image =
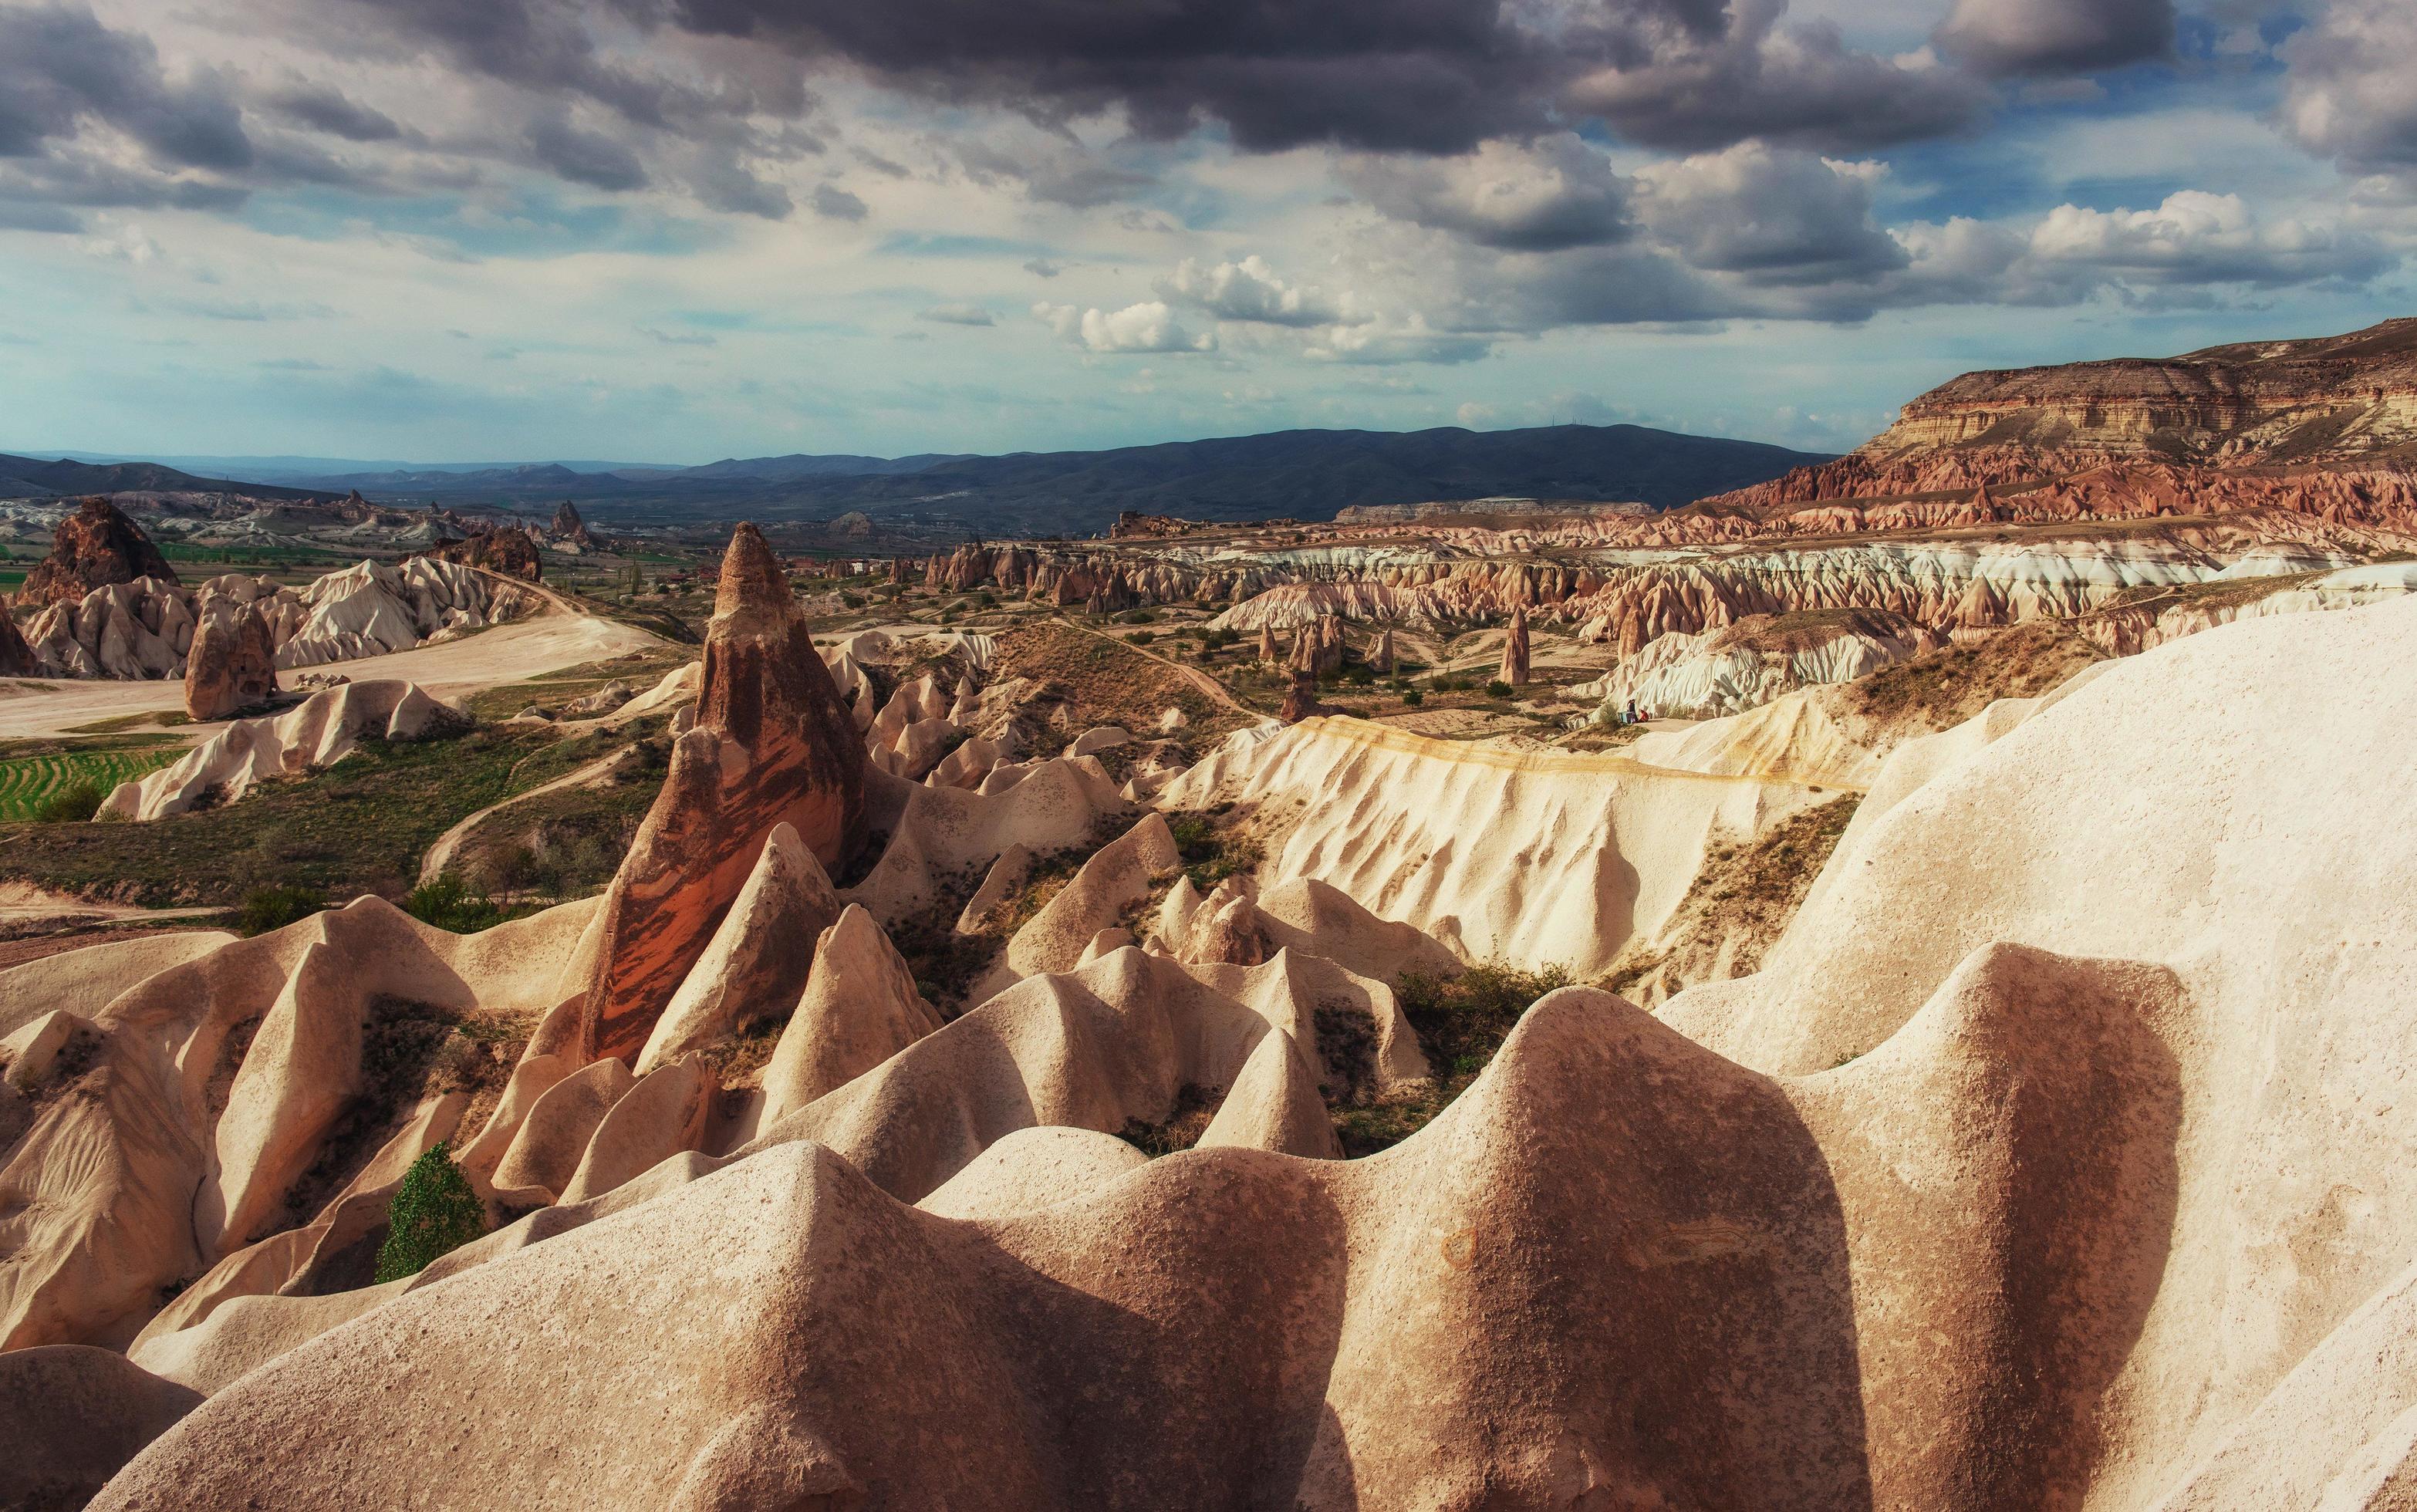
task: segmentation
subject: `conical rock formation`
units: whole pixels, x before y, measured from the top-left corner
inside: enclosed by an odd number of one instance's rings
[[[1525,605],[1513,607],[1504,644],[1498,673],[1499,680],[1515,688],[1530,682],[1530,639]]]
[[[862,906],[851,904],[818,939],[811,975],[763,1078],[765,1102],[759,1123],[764,1127],[837,1089],[942,1025],[938,1015],[920,995],[908,968],[876,921]]]
[[[864,748],[797,609],[779,564],[753,525],[740,524],[726,553],[705,649],[703,688],[694,727],[677,740],[664,786],[606,896],[599,960],[587,985],[581,1050],[587,1055],[637,1059],[676,990],[706,948],[715,927],[745,885],[769,830],[786,823],[829,871],[851,860],[864,835]]]
[[[658,1021],[634,1068],[643,1076],[692,1051],[707,1048],[742,1030],[752,1021],[777,1017],[794,1004],[813,963],[816,939],[840,916],[842,907],[821,865],[786,823],[774,826],[740,894]]]

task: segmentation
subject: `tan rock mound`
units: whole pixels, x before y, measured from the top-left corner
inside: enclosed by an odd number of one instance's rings
[[[814,944],[812,973],[764,1075],[760,1123],[764,1127],[835,1091],[942,1025],[938,1015],[918,992],[911,972],[877,922],[860,905],[851,904]]]
[[[199,1393],[147,1373],[113,1352],[76,1346],[51,1346],[0,1354],[0,1398],[8,1407],[0,1416],[0,1505],[29,1509],[82,1507],[133,1456],[201,1402]]]
[[[575,904],[468,938],[432,929],[373,898],[256,938],[149,954],[100,946],[84,1023],[27,1096],[29,1116],[0,1153],[0,1186],[17,1204],[0,1230],[0,1346],[128,1341],[184,1282],[206,1301],[280,1288],[364,1231],[353,1207],[414,1139],[441,1138],[433,1110],[396,1107],[389,1137],[346,1096],[365,1085],[364,1024],[403,1004],[418,1013],[530,1023],[550,1005],[593,903]],[[236,1277],[210,1269],[266,1229],[306,1230],[283,1247],[252,1254]],[[343,1184],[316,1223],[285,1205],[319,1187],[296,1181],[316,1167],[320,1181]],[[77,952],[20,967],[34,990],[68,979]],[[0,974],[0,1004],[23,999],[12,972]]]
[[[709,943],[712,930],[741,891],[772,827],[786,823],[828,869],[852,859],[865,833],[864,748],[795,606],[778,561],[752,524],[738,527],[725,557],[706,644],[703,691],[694,727],[675,743],[669,775],[606,896],[597,965],[588,985],[581,1053],[637,1059],[676,990]]]
[[[675,993],[634,1066],[641,1074],[730,1037],[752,1022],[779,1017],[794,1006],[814,963],[818,937],[839,918],[842,907],[819,862],[789,824],[781,824],[768,835],[756,865],[705,950]]]
[[[266,702],[278,691],[274,644],[266,622],[250,606],[234,607],[204,616],[195,633],[185,664],[185,706],[188,717],[198,722],[216,720]]]
[[[1010,939],[1004,965],[1018,976],[1072,968],[1087,944],[1100,931],[1112,927],[1147,900],[1153,883],[1181,868],[1180,853],[1163,815],[1149,812],[1124,836],[1095,853],[1069,883]]]
[[[314,693],[285,713],[235,721],[171,765],[118,785],[102,803],[102,814],[144,823],[188,811],[200,804],[236,802],[260,782],[301,775],[334,764],[352,752],[363,737],[400,742],[423,738],[460,718],[411,682],[379,681],[344,684]]]

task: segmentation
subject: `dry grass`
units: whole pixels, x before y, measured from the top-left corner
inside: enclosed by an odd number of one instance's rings
[[[2015,625],[1976,644],[1926,653],[1842,687],[1841,696],[1846,711],[1885,726],[1918,726],[1935,731],[1949,728],[1981,713],[1990,703],[2002,698],[2035,697],[2049,691],[2086,667],[2106,658],[2105,653],[2063,620],[2036,620]]]

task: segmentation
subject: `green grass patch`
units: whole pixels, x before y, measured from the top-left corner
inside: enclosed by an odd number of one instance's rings
[[[34,821],[53,823],[88,819],[93,809],[119,783],[144,775],[171,762],[181,752],[175,747],[154,746],[142,748],[55,753],[0,760],[0,823]],[[79,813],[68,812],[75,805],[61,808],[61,799],[84,794],[92,794],[91,803]]]
[[[281,885],[310,889],[340,900],[370,892],[399,899],[417,885],[419,858],[439,835],[461,820],[533,784],[515,771],[525,759],[555,739],[548,731],[478,729],[453,737],[416,743],[366,741],[342,763],[304,778],[261,785],[237,802],[144,824],[13,824],[0,830],[0,876],[21,878],[53,889],[148,906],[236,904],[253,888]]]
[[[1486,1067],[1528,1008],[1540,997],[1572,983],[1568,972],[1556,964],[1533,973],[1496,963],[1474,966],[1455,977],[1439,977],[1406,971],[1396,986],[1396,996],[1432,1068],[1431,1080],[1379,1096],[1353,1088],[1331,1111],[1337,1136],[1348,1157],[1386,1149],[1417,1132],[1452,1104]],[[1329,1066],[1329,1094],[1339,1091],[1333,1066],[1337,1056],[1321,1014],[1321,1050]]]

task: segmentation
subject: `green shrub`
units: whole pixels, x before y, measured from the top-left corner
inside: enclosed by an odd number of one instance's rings
[[[1499,679],[1493,679],[1486,684],[1484,691],[1490,699],[1508,699],[1512,697],[1514,690],[1511,685]]]
[[[90,780],[79,780],[61,788],[42,800],[32,816],[38,822],[47,824],[85,823],[93,819],[105,796],[98,785]]]
[[[1155,633],[1147,629],[1133,632],[1126,637],[1129,643],[1135,644],[1149,644],[1155,638]]]
[[[1401,696],[1403,703],[1411,707],[1418,707],[1423,703],[1424,696],[1422,691],[1414,687],[1402,692]]]
[[[237,927],[240,933],[251,937],[280,929],[328,908],[328,900],[315,888],[286,884],[256,887],[246,895],[239,908]]]
[[[485,1210],[465,1176],[451,1158],[448,1143],[440,1142],[420,1156],[406,1172],[389,1205],[388,1236],[379,1252],[373,1279],[379,1284],[418,1274],[435,1260],[485,1233]]]
[[[504,921],[505,912],[482,892],[476,891],[459,873],[448,870],[413,889],[403,900],[403,910],[424,923],[457,933],[474,933]]]

